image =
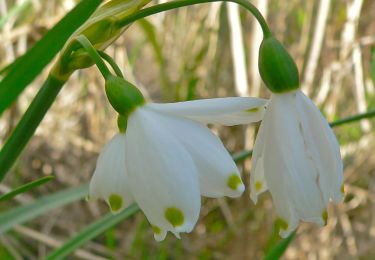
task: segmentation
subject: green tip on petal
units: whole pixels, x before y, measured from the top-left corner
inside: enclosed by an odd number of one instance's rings
[[[344,185],[341,185],[340,191],[342,192],[340,193],[345,193],[345,189]]]
[[[232,173],[228,178],[227,180],[227,184],[229,188],[233,190],[237,190],[238,185],[242,184],[242,180],[241,179],[236,173]]]
[[[280,230],[287,230],[289,226],[288,224],[284,219],[280,218],[277,220]]]
[[[174,227],[181,226],[184,222],[184,217],[183,212],[179,209],[174,207],[170,207],[165,210],[165,217],[170,224]]]
[[[122,197],[116,194],[111,194],[109,197],[108,201],[111,209],[113,212],[117,212],[118,211],[122,208],[123,204],[123,200]]]
[[[323,211],[322,216],[323,222],[324,220],[324,225],[327,225],[328,218],[328,214],[326,210],[324,211]]]
[[[264,184],[260,181],[256,181],[255,184],[255,190],[258,192],[262,189],[263,185]]]
[[[161,230],[158,226],[154,225],[152,225],[152,228],[153,232],[157,235],[161,234]]]
[[[255,108],[247,109],[246,112],[254,113],[259,112],[259,108],[257,107]]]

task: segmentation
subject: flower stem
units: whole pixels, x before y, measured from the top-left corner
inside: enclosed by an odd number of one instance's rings
[[[156,5],[148,8],[142,9],[135,13],[126,17],[118,22],[118,26],[122,27],[130,24],[142,18],[158,13],[178,8],[188,6],[199,4],[215,2],[233,2],[239,4],[252,13],[259,23],[262,29],[265,38],[271,36],[272,34],[265,20],[262,15],[256,7],[247,0],[179,0],[170,2]]]
[[[351,116],[341,119],[331,122],[330,125],[332,128],[338,126],[349,123],[361,120],[366,118],[370,118],[375,116],[375,109],[368,111],[364,113],[359,114]]]
[[[108,63],[112,68],[118,77],[124,78],[123,74],[121,70],[116,63],[112,58],[112,57],[107,54],[103,51],[98,51],[99,54],[104,60],[108,62]]]
[[[12,166],[15,161],[24,148],[27,143],[44,117],[44,116],[52,104],[65,82],[57,79],[52,76],[49,76],[23,116],[7,140],[0,152],[0,183],[5,176],[7,172]]]
[[[76,39],[76,41],[80,43],[87,53],[95,63],[100,71],[104,78],[107,79],[111,74],[108,68],[97,51],[96,50],[92,45],[90,41],[83,35],[79,35]]]

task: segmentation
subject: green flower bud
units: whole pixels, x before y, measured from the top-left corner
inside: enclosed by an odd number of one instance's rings
[[[270,36],[271,37],[264,38],[261,44],[259,54],[259,68],[260,74],[267,87],[274,93],[282,93],[294,90],[299,88],[299,76],[297,67],[294,61],[289,54],[282,44],[274,37]]]
[[[126,118],[128,117],[130,113],[134,111],[137,107],[142,105],[146,102],[141,92],[132,84],[124,79],[123,78],[111,75],[106,80],[105,85],[105,89],[108,99],[112,106],[118,113]]]

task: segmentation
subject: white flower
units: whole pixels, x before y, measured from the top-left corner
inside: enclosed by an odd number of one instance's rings
[[[342,199],[343,187],[343,167],[338,143],[333,132],[325,119],[315,105],[300,90],[281,94],[272,94],[255,142],[251,175],[251,198],[256,204],[258,195],[268,189],[271,193],[278,215],[286,222],[280,234],[285,237],[296,228],[300,220],[324,225],[327,218],[326,207],[330,200],[338,202]]]
[[[208,197],[219,197],[223,196],[238,197],[245,190],[238,169],[218,137],[213,134],[205,124],[212,123],[217,123],[225,125],[232,125],[255,122],[261,120],[264,110],[265,101],[260,99],[246,98],[221,98],[215,99],[166,104],[148,104],[137,108],[128,118],[126,133],[116,135],[106,146],[99,157],[94,175],[90,184],[90,198],[102,198],[107,201],[113,211],[119,211],[133,202],[137,203],[153,227],[155,239],[160,241],[165,238],[167,231],[173,232],[178,238],[180,232],[190,232],[197,221],[200,210],[200,195]]]

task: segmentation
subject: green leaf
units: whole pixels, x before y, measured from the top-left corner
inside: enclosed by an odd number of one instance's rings
[[[370,74],[373,82],[375,85],[375,47],[373,48],[372,49],[372,55],[371,55],[372,57],[370,63]]]
[[[21,206],[7,212],[0,214],[0,233],[3,233],[11,229],[15,225],[21,224],[32,219],[49,211],[63,206],[69,203],[77,200],[82,198],[86,196],[88,192],[88,184],[72,188],[71,188],[55,193],[51,195],[45,196],[38,200],[29,204]]]
[[[246,159],[247,158],[252,156],[252,152],[254,151],[251,150],[245,150],[238,152],[232,155],[233,160],[236,162],[240,162]]]
[[[13,66],[9,70],[9,72],[0,83],[0,114],[15,101],[18,96],[25,88],[43,69],[54,57],[62,48],[67,40],[74,31],[87,20],[100,4],[103,0],[82,0],[79,4],[51,29],[44,35],[42,39],[38,42]]]
[[[280,259],[280,258],[284,253],[295,236],[295,232],[292,232],[287,238],[280,240],[276,246],[275,246],[268,251],[264,259],[267,260],[273,260]]]
[[[50,254],[47,258],[47,260],[51,260],[66,259],[66,257],[72,253],[77,249],[82,246],[86,243],[99,235],[118,223],[129,217],[138,211],[139,209],[137,205],[133,204],[126,209],[119,213],[114,216],[111,212],[99,220],[93,223],[87,227],[67,242],[61,247]]]
[[[0,196],[0,202],[6,200],[8,200],[16,196],[21,193],[24,193],[31,189],[41,185],[55,178],[53,177],[55,176],[46,176],[44,177],[39,179],[23,185],[10,192]]]

